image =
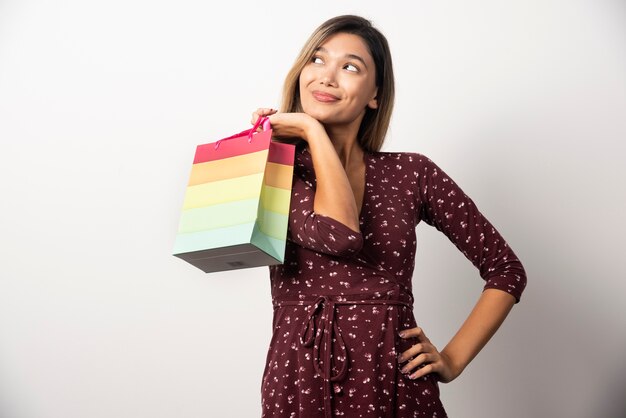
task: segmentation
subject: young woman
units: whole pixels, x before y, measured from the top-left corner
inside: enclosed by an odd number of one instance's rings
[[[421,154],[380,152],[390,119],[394,98],[394,83],[391,57],[386,39],[368,20],[355,16],[339,16],[324,23],[311,35],[286,79],[281,112],[261,108],[253,113],[252,120],[268,115],[277,140],[297,139],[288,239],[285,263],[270,267],[272,299],[274,308],[273,331],[262,381],[262,409],[264,417],[443,417],[447,415],[439,398],[438,381],[449,382],[456,378],[490,339],[521,295],[526,283],[525,271],[510,247],[469,198],[436,164]],[[416,246],[415,228],[421,220],[443,232],[478,269],[486,287],[471,314],[450,342],[441,351],[432,344],[413,316],[412,278]]]

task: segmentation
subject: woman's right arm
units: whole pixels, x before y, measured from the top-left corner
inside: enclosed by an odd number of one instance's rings
[[[358,210],[352,189],[343,166],[331,141],[324,128],[318,121],[314,120],[305,140],[308,142],[316,175],[316,190],[314,204],[314,212],[333,218],[356,232],[360,231]]]
[[[358,210],[352,189],[344,168],[331,141],[322,124],[312,117],[304,113],[278,113],[271,109],[258,109],[253,115],[254,122],[260,116],[269,116],[272,128],[276,136],[293,137],[300,137],[308,143],[312,158],[316,177],[316,189],[313,209],[318,214],[332,218],[356,232],[360,232]]]
[[[350,206],[338,203],[347,197],[354,199],[350,184],[332,144],[322,125],[308,115],[295,113],[277,114],[270,109],[260,109],[253,113],[253,123],[260,116],[270,116],[274,136],[285,137],[297,137],[308,141],[315,172],[317,185],[313,185],[294,172],[289,219],[288,239],[307,249],[335,256],[350,257],[359,252],[363,244],[363,235],[359,232],[355,204],[354,213],[349,212]],[[333,166],[328,164],[327,160],[336,161],[339,169],[335,169],[336,178],[332,175]],[[350,216],[354,216],[354,222],[349,222]],[[335,186],[343,184],[344,190]],[[320,125],[321,130],[316,130],[316,124]],[[293,167],[298,172],[303,168]],[[324,140],[328,146],[324,147]]]

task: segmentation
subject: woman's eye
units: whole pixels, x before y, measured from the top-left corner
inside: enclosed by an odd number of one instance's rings
[[[313,57],[312,60],[313,63],[318,64],[322,64],[323,62],[323,60],[319,57]]]
[[[357,67],[351,64],[347,64],[345,65],[347,66],[343,67],[349,71],[353,72],[357,72],[359,71]]]

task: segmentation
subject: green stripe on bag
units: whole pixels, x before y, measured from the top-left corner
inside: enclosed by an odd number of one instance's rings
[[[178,233],[188,233],[227,227],[244,223],[254,222],[256,217],[256,213],[259,203],[259,198],[236,201],[222,204],[199,208],[187,209],[182,211],[179,226]]]
[[[260,231],[267,235],[276,239],[284,241],[287,233],[288,221],[288,215],[283,214],[261,209],[260,210],[258,216],[258,222]]]

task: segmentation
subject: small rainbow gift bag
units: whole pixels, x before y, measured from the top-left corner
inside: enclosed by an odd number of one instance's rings
[[[207,273],[212,272],[280,264],[284,259],[294,162],[295,146],[271,141],[272,132],[268,118],[260,118],[253,128],[215,142],[197,146],[174,246],[173,254]],[[257,132],[257,128],[262,124],[264,130]]]

